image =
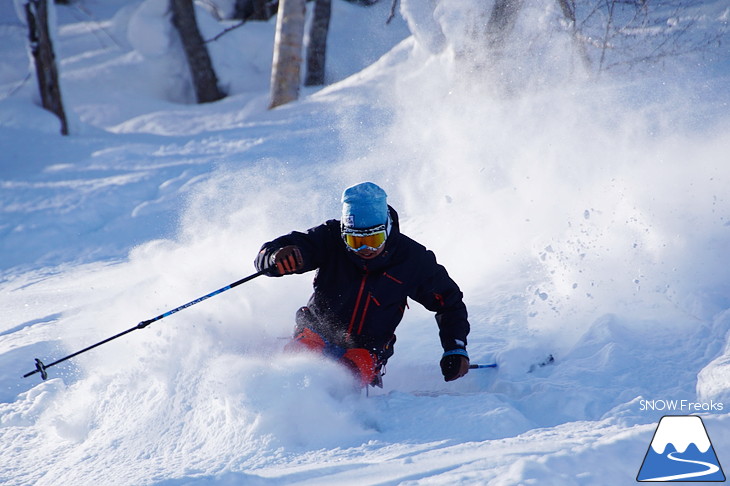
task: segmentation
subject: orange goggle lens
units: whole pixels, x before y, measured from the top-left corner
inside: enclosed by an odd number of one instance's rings
[[[354,251],[360,251],[365,249],[376,250],[380,248],[385,243],[387,236],[385,229],[380,231],[365,233],[359,233],[349,232],[343,234],[343,238],[346,244]]]

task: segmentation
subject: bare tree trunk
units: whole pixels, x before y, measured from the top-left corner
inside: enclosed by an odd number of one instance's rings
[[[196,94],[197,102],[202,103],[217,101],[225,96],[219,87],[217,77],[214,71],[210,57],[197,25],[194,8],[192,0],[170,0],[170,6],[172,13],[172,22],[180,36],[187,59]]]
[[[570,24],[572,31],[573,40],[584,68],[589,72],[592,65],[585,46],[579,38],[576,21],[575,4],[575,0],[557,0],[565,18]]]
[[[315,0],[312,24],[310,28],[309,43],[307,47],[307,68],[305,82],[305,86],[323,85],[325,82],[325,70],[327,39],[329,26],[331,15],[331,0]]]
[[[68,135],[68,125],[62,101],[55,56],[48,25],[48,0],[29,0],[24,4],[29,31],[30,46],[36,68],[38,84],[43,108],[53,112],[59,119],[61,123],[61,135]]]
[[[487,26],[488,45],[490,49],[498,52],[504,47],[506,39],[513,29],[517,19],[517,15],[522,6],[523,0],[496,0],[491,13]]]
[[[268,0],[236,0],[236,6],[238,10],[247,12],[247,15],[241,19],[248,20],[252,20],[267,21],[275,14],[276,4],[274,1],[272,6]]]
[[[274,15],[274,8],[270,6],[268,0],[235,0],[233,18],[243,20],[250,20],[267,21]]]
[[[602,44],[601,53],[598,65],[598,70],[599,74],[602,71],[606,54],[608,48],[609,40],[613,27],[612,25],[614,18],[613,14],[615,5],[615,1],[606,1],[608,12],[605,28],[605,32]]]
[[[470,14],[466,29],[470,41],[463,46],[456,54],[459,61],[463,63],[465,68],[470,71],[479,72],[503,58],[503,51],[507,38],[512,31],[517,19],[524,0],[495,0],[490,9],[489,2],[474,2]]]
[[[302,48],[305,18],[305,0],[281,0],[279,4],[272,66],[271,87],[271,102],[269,108],[273,108],[297,99],[299,94],[300,76],[300,68],[302,61]]]

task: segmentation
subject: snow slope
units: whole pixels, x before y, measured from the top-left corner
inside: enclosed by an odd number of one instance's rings
[[[248,24],[210,45],[215,67],[231,96],[212,105],[193,105],[178,42],[165,23],[165,1],[89,0],[58,9],[57,55],[74,135],[61,138],[56,119],[36,106],[36,87],[26,76],[25,31],[8,2],[0,6],[0,308],[0,480],[5,484],[225,485],[230,484],[483,484],[632,485],[661,415],[701,412],[720,464],[730,464],[730,271],[726,265],[730,236],[730,129],[727,52],[670,60],[648,74],[594,77],[577,69],[568,35],[555,30],[557,7],[527,1],[508,52],[494,69],[472,66],[458,54],[469,41],[461,28],[472,2],[404,2],[395,23],[385,26],[389,1],[368,9],[335,0],[327,88],[303,90],[301,101],[266,111],[273,22]],[[455,383],[443,383],[438,368],[440,351],[433,317],[415,304],[407,311],[382,389],[365,396],[353,392],[349,376],[331,362],[279,353],[295,311],[309,296],[311,275],[255,280],[49,370],[49,381],[23,377],[37,357],[48,363],[245,276],[261,243],[293,229],[305,229],[338,214],[341,189],[364,179],[382,184],[401,215],[403,231],[432,248],[464,291],[472,326],[469,348],[473,362],[499,361],[500,370],[476,370]],[[730,15],[723,1],[703,2],[699,27],[716,30]],[[200,10],[200,25],[207,38],[229,25]],[[529,369],[553,353],[555,364]]]

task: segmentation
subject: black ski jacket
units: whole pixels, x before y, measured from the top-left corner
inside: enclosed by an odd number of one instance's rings
[[[296,231],[264,244],[255,265],[260,270],[276,251],[284,246],[295,245],[300,249],[305,264],[299,273],[318,270],[313,283],[314,292],[306,306],[319,324],[315,329],[333,344],[348,347],[363,347],[379,353],[386,344],[393,342],[395,330],[403,317],[409,297],[435,313],[441,343],[444,350],[465,349],[470,328],[462,293],[457,285],[449,276],[445,268],[437,263],[434,253],[400,232],[397,212],[389,206],[392,227],[383,252],[373,259],[365,260],[348,250],[341,236],[340,221],[330,220],[303,233]]]

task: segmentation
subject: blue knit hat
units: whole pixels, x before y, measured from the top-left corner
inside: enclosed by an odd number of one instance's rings
[[[345,189],[342,196],[343,209],[342,210],[342,227],[347,228],[364,229],[387,223],[388,219],[388,214],[387,195],[383,189],[371,182],[365,182],[351,186]]]

